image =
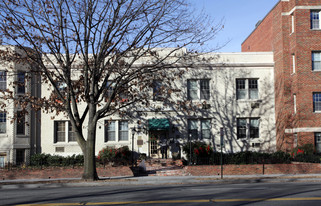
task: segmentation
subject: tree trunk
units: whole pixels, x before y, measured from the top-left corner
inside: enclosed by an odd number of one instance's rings
[[[100,179],[98,177],[98,175],[96,170],[95,153],[95,141],[93,140],[89,141],[87,138],[86,149],[85,147],[84,158],[84,171],[82,177],[82,179],[86,180],[90,180],[92,181]]]
[[[99,180],[98,175],[96,170],[95,153],[96,132],[96,129],[97,121],[94,120],[93,115],[95,113],[95,109],[93,108],[89,113],[88,127],[87,134],[87,139],[84,154],[84,172],[82,178],[82,179],[87,180],[92,180],[90,181]]]

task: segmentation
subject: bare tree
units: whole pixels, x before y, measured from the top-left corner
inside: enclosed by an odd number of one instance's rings
[[[213,24],[213,21],[202,13],[196,15],[184,0],[81,0],[77,1],[57,0],[1,0],[0,7],[0,27],[3,43],[7,45],[15,44],[23,51],[24,55],[17,55],[12,59],[31,66],[31,72],[36,72],[42,76],[42,81],[50,83],[55,90],[50,97],[16,96],[7,90],[6,98],[11,98],[21,104],[23,98],[28,98],[28,105],[32,104],[32,108],[39,109],[53,110],[57,112],[64,112],[69,118],[76,132],[77,141],[84,154],[84,168],[83,179],[94,180],[98,179],[95,164],[95,153],[96,125],[98,120],[112,115],[116,113],[126,114],[126,107],[135,103],[147,104],[151,98],[146,90],[151,86],[154,77],[168,82],[176,75],[168,75],[168,69],[172,69],[187,56],[181,53],[183,46],[193,51],[200,48],[207,41],[213,38],[222,27],[221,23]],[[1,57],[10,58],[11,53],[3,51]],[[82,129],[84,124],[87,124],[86,136]],[[167,46],[172,48],[163,51]]]

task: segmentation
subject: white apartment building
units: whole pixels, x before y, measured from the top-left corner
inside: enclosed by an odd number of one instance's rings
[[[187,102],[195,109],[191,109],[185,105],[165,105],[160,101],[163,97],[157,94],[157,87],[163,83],[159,80],[155,80],[155,87],[150,89],[151,107],[143,107],[136,105],[128,109],[132,118],[122,118],[117,115],[99,120],[97,127],[96,152],[107,146],[116,147],[127,146],[137,152],[153,158],[161,158],[159,140],[166,139],[169,146],[167,152],[169,157],[184,155],[181,151],[182,145],[192,141],[203,141],[210,145],[217,151],[221,150],[220,132],[221,128],[224,132],[223,147],[223,152],[256,151],[272,152],[276,150],[275,127],[274,94],[274,64],[272,52],[262,52],[258,53],[211,53],[198,56],[199,61],[191,57],[190,61],[194,61],[190,68],[180,68],[185,71],[181,78],[175,80],[172,97],[177,102]],[[64,156],[82,153],[75,139],[72,127],[67,117],[62,114],[41,113],[41,118],[37,118],[36,114],[31,113],[26,116],[26,121],[37,123],[25,127],[25,138],[18,138],[15,132],[17,125],[14,121],[12,124],[9,118],[17,109],[8,107],[5,111],[0,113],[0,154],[4,161],[9,161],[15,163],[19,162],[21,158],[17,154],[24,152],[24,161],[28,161],[29,151],[60,155]],[[4,89],[2,85],[10,86],[10,73],[16,71],[2,66],[0,70],[0,89]],[[49,96],[52,90],[49,85],[42,83],[40,91],[33,91],[42,96]],[[26,82],[26,87],[31,91],[36,83]],[[181,55],[190,55],[184,51]],[[88,129],[84,125],[83,130]]]
[[[27,107],[28,113],[22,113],[20,105],[15,103],[11,100],[4,99],[4,91],[8,89],[12,90],[14,97],[28,93],[32,95],[38,96],[40,89],[38,78],[28,73],[29,67],[19,64],[19,62],[3,59],[1,59],[0,64],[0,143],[0,167],[4,167],[5,164],[10,163],[16,164],[18,165],[23,164],[29,161],[30,154],[36,153],[37,151],[36,145],[39,144],[40,138],[40,118],[39,113],[33,111]],[[16,47],[12,46],[1,46],[0,51],[8,50],[13,53],[23,56],[23,52]],[[16,86],[12,89],[14,81]],[[27,102],[21,102],[21,104],[25,104]]]

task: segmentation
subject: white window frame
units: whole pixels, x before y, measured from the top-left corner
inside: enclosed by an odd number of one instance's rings
[[[293,148],[296,148],[298,145],[298,134],[297,133],[293,133]]]
[[[127,141],[129,140],[129,136],[128,121],[118,121],[118,140],[121,141]],[[126,124],[126,127],[122,127],[122,124]],[[123,138],[124,137],[126,138]]]
[[[68,135],[67,139],[68,137],[68,142],[76,142],[77,140],[75,128],[73,127],[70,121],[68,121]]]
[[[16,80],[16,93],[19,94],[25,94],[26,92],[26,72],[22,71],[17,71]],[[19,76],[22,75],[23,75],[23,79]],[[19,81],[22,80],[24,81]],[[21,91],[22,90],[24,91]]]
[[[129,141],[129,121],[125,120],[113,120],[111,121],[105,120],[104,133],[104,142],[107,143],[127,142]],[[127,130],[122,130],[121,125],[121,123],[126,123],[127,125]],[[114,138],[112,140],[108,139],[110,131],[111,133],[112,131],[114,135],[113,134]],[[114,130],[109,131],[109,126],[112,124],[114,124]],[[126,137],[123,139],[121,138],[121,134],[124,134],[127,133],[127,139]]]
[[[311,54],[312,62],[312,71],[321,71],[321,52],[319,51],[312,51],[312,56]],[[315,66],[316,63],[318,63],[318,67]]]
[[[295,32],[295,27],[294,29],[295,25],[295,18],[293,14],[291,16],[291,34]]]
[[[191,100],[209,100],[210,98],[210,79],[188,79],[187,82],[187,89],[188,99]],[[208,88],[202,88],[202,82],[204,83],[206,82],[208,86]],[[193,90],[195,94],[196,92],[197,97],[192,97],[191,93]],[[196,83],[196,88],[192,88],[191,85],[192,82]]]
[[[292,54],[292,72],[293,74],[296,73],[296,61],[295,54]]]
[[[321,151],[318,151],[317,143],[320,142],[321,138],[321,132],[315,132],[314,134],[315,142],[314,140],[314,144],[316,152],[317,153],[321,153]]]
[[[294,110],[294,114],[298,113],[297,112],[296,99],[296,94],[293,94],[293,98]]]
[[[259,98],[259,79],[257,78],[240,78],[236,79],[236,99],[239,100],[258,100]],[[250,88],[250,81],[256,81],[256,88]],[[257,97],[256,98],[251,96],[251,91],[253,91],[256,90]],[[244,95],[246,96],[242,97],[241,98],[240,91],[242,91],[246,94]],[[240,81],[244,81],[244,84],[243,84],[239,84],[242,82]],[[244,89],[243,86],[243,85],[244,85]]]
[[[236,124],[236,132],[237,138],[238,140],[251,139],[256,139],[260,138],[260,133],[261,129],[260,128],[261,122],[260,118],[256,117],[257,118],[243,118],[239,117],[241,118],[237,118]],[[252,125],[252,121],[250,120],[257,120],[258,122],[258,127],[254,127],[258,129],[258,136],[256,137],[252,137],[251,135],[251,131],[253,127]],[[243,131],[241,130],[245,130],[245,135],[241,137],[240,136],[240,131]],[[243,120],[243,124],[241,126],[240,121]]]
[[[3,91],[7,89],[7,72],[5,71],[0,71],[0,91]]]
[[[313,112],[318,113],[320,113],[321,111],[321,92],[314,92],[313,95]]]
[[[188,119],[188,132],[189,138],[191,138],[193,140],[210,140],[212,136],[211,128],[212,129],[211,123],[211,119]],[[209,128],[204,128],[204,124],[207,122],[209,122]],[[209,131],[209,137],[204,137],[206,133]]]
[[[16,110],[16,115],[17,119],[15,120],[16,124],[15,133],[17,136],[22,135],[26,135],[26,117],[24,113],[22,111],[18,110],[17,112]],[[22,128],[17,128],[21,126]],[[20,113],[22,113],[21,117],[20,114]],[[17,130],[19,129],[19,131]],[[21,129],[21,133],[20,131]]]
[[[71,122],[67,120],[56,120],[58,121],[54,121],[54,143],[57,144],[72,143],[76,143],[75,129],[72,126]],[[64,135],[63,140],[59,140],[58,142],[58,132],[63,133]],[[62,123],[60,124],[63,125],[63,131],[58,131],[58,123]]]
[[[321,10],[311,10],[310,13],[310,24],[311,26],[309,27],[313,30],[320,30],[321,28]],[[318,23],[318,26],[314,26],[313,16],[314,14],[319,18],[314,21]]]
[[[157,79],[158,80],[153,80],[153,101],[161,101],[165,99],[165,94],[163,92],[165,91],[162,91],[162,85],[163,87],[162,81]]]

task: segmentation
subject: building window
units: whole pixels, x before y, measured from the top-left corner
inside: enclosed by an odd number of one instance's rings
[[[126,121],[120,121],[119,124],[119,141],[128,141],[128,122]]]
[[[66,138],[65,139],[66,133],[65,125],[66,121],[56,121],[54,122],[55,132],[55,141],[54,141],[55,143],[60,142],[65,142]]]
[[[201,120],[201,135],[202,139],[210,139],[211,135],[211,121],[208,119],[204,119],[206,120]]]
[[[25,115],[23,111],[17,111],[16,128],[16,134],[19,135],[24,135],[25,133]]]
[[[25,72],[18,72],[17,75],[17,93],[20,94],[25,94]]]
[[[106,119],[105,124],[105,142],[114,141],[128,141],[128,121],[107,121]]]
[[[313,93],[313,111],[316,112],[321,112],[321,93]]]
[[[296,148],[298,145],[298,135],[299,134],[295,133],[293,135],[293,148]]]
[[[246,119],[239,119],[241,118],[237,119],[237,139],[247,138],[246,137],[246,131],[247,123]]]
[[[75,142],[76,140],[76,134],[75,129],[72,125],[70,121],[68,121],[68,141],[71,142]]]
[[[321,26],[320,21],[320,11],[311,11],[311,29],[320,29],[320,24]]]
[[[106,93],[106,97],[111,98],[114,92],[115,83],[112,82],[114,81],[107,81],[106,89],[107,89]]]
[[[312,52],[312,70],[315,71],[321,71],[321,52]]]
[[[164,95],[162,95],[162,82],[159,80],[154,80],[153,83],[153,100],[156,101],[162,101],[164,99]]]
[[[259,138],[259,118],[238,118],[237,121],[237,139],[241,139],[249,137],[250,138]]]
[[[196,120],[188,120],[188,128],[189,138],[193,139],[195,139],[193,140],[198,139],[198,121]]]
[[[108,125],[104,128],[108,127],[107,128],[107,130],[105,129],[106,132],[105,137],[105,142],[111,141],[115,141],[116,140],[116,136],[115,123],[116,123],[115,121],[111,121],[111,122],[106,121],[106,124],[104,125]]]
[[[6,133],[6,113],[4,112],[0,112],[0,134],[2,134]]]
[[[209,84],[210,80],[208,79],[203,79],[201,80],[188,80],[188,86],[187,84],[188,94],[188,99],[193,100],[209,100],[210,98],[210,86]]]
[[[55,83],[57,84],[56,85],[59,92],[64,96],[66,96],[67,84],[65,82],[59,81]]]
[[[6,71],[0,71],[0,91],[2,91],[6,90],[7,82],[7,75]]]
[[[210,139],[211,137],[211,120],[209,119],[192,119],[188,120],[188,130],[189,136],[192,140],[203,139]]]
[[[55,121],[54,124],[54,143],[65,143],[66,141],[71,142],[75,142],[76,140],[76,134],[75,129],[72,125],[70,121]],[[65,130],[68,129],[67,131]]]
[[[254,119],[249,119],[250,123],[250,138],[259,138],[259,119],[255,118],[256,119],[252,118]]]
[[[258,99],[258,79],[237,79],[236,82],[237,95],[237,99]]]

